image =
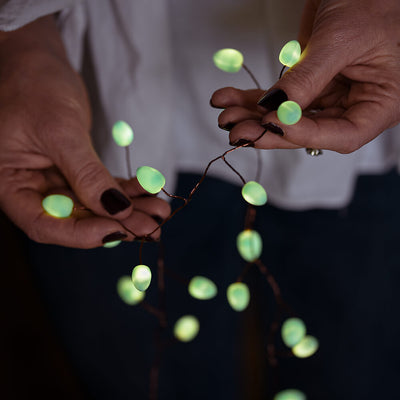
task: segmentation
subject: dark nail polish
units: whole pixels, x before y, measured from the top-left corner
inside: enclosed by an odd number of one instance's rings
[[[288,97],[284,91],[280,89],[273,89],[267,93],[259,100],[257,104],[265,108],[269,111],[273,111],[277,110],[280,105],[284,102],[288,100]]]
[[[284,131],[277,125],[273,123],[267,123],[262,125],[267,131],[271,132],[280,136],[282,136],[284,135]]]
[[[215,108],[214,104],[212,102],[212,98],[211,98],[209,103],[211,107]]]
[[[235,125],[235,123],[228,123],[224,125],[219,125],[221,124],[217,125],[220,126],[218,127],[224,130],[228,131],[232,130]]]
[[[157,223],[158,224],[160,225],[164,220],[164,219],[158,216],[152,216],[152,217]]]
[[[120,240],[126,239],[128,235],[122,232],[115,232],[105,236],[102,240],[103,245],[104,244],[115,241]]]
[[[109,214],[113,215],[124,210],[129,207],[131,203],[121,192],[116,189],[109,189],[104,191],[100,199],[102,204],[105,209]]]
[[[233,143],[231,141],[230,144],[232,146],[236,146],[236,147],[240,146],[249,147],[254,147],[254,143],[248,140],[244,139],[239,139],[239,140]],[[246,145],[248,146],[245,146]]]

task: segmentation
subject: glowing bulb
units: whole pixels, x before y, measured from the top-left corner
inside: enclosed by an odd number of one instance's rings
[[[243,57],[242,53],[235,49],[227,48],[217,51],[213,56],[213,60],[216,67],[226,72],[234,73],[238,72],[241,68],[243,63]]]
[[[183,342],[188,342],[194,339],[197,335],[199,331],[200,324],[197,318],[191,315],[186,315],[177,320],[174,326],[174,336],[179,340]]]
[[[139,303],[143,300],[145,296],[145,292],[137,290],[132,281],[131,277],[127,276],[122,276],[117,283],[117,292],[120,297],[126,304],[131,305],[135,305]]]
[[[246,229],[239,234],[237,238],[237,247],[239,252],[243,259],[249,262],[253,262],[261,255],[262,249],[262,240],[260,235],[255,230]]]
[[[318,350],[319,346],[318,340],[314,337],[309,335],[307,335],[297,344],[292,348],[292,351],[295,356],[299,358],[306,358],[311,356]]]
[[[293,101],[286,101],[281,104],[278,108],[277,113],[278,118],[283,124],[288,125],[293,125],[295,124],[301,119],[302,113],[301,107],[295,102]]]
[[[281,333],[283,341],[288,347],[292,347],[299,343],[304,337],[306,333],[306,327],[304,323],[301,319],[297,318],[288,318],[283,324],[281,329]]]
[[[121,243],[121,240],[115,240],[117,241],[112,241],[104,244],[103,247],[108,248],[113,248],[117,246]]]
[[[134,138],[134,134],[132,128],[126,122],[122,121],[117,121],[114,125],[112,129],[112,135],[117,145],[123,147],[129,146],[132,142]]]
[[[254,181],[249,181],[243,186],[242,191],[242,195],[245,200],[252,205],[261,206],[267,203],[267,195],[265,189],[258,183]]]
[[[292,40],[285,44],[281,50],[279,57],[279,61],[284,65],[290,67],[291,67],[296,64],[299,60],[301,55],[301,47],[298,41],[296,40]]]
[[[141,166],[136,171],[136,175],[140,185],[148,192],[154,194],[158,193],[165,185],[165,177],[157,170],[151,167],[145,166]]]
[[[250,292],[247,285],[242,282],[237,282],[230,285],[227,290],[227,298],[230,305],[235,311],[242,311],[247,308],[250,300]]]
[[[145,291],[149,286],[151,281],[152,275],[151,271],[149,267],[141,264],[134,267],[132,271],[132,281],[135,287],[140,291]]]
[[[73,210],[74,204],[71,198],[64,195],[58,194],[53,194],[46,197],[42,200],[42,206],[45,211],[50,215],[56,218],[66,218],[70,216]]]
[[[217,292],[217,288],[215,284],[209,279],[205,277],[201,276],[196,276],[191,279],[188,288],[188,290],[191,296],[197,299],[203,300],[207,300],[212,298],[216,296]]]
[[[296,389],[287,389],[280,392],[275,395],[273,400],[306,400],[306,395],[302,392]]]

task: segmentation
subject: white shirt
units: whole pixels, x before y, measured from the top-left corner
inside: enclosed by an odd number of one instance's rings
[[[7,30],[15,29],[36,18],[62,9],[59,19],[60,28],[71,63],[77,70],[81,70],[90,53],[99,95],[95,102],[93,135],[95,146],[103,161],[113,175],[127,176],[123,150],[112,141],[111,126],[118,120],[125,120],[133,127],[135,134],[132,150],[133,170],[142,165],[148,165],[160,170],[167,177],[166,190],[173,194],[176,172],[193,172],[202,174],[209,161],[229,149],[228,134],[217,127],[218,111],[210,107],[209,100],[213,92],[219,87],[232,86],[244,89],[254,87],[252,81],[243,70],[233,75],[216,69],[211,58],[216,50],[227,47],[236,48],[244,54],[244,61],[266,90],[276,82],[281,68],[278,59],[279,50],[287,41],[296,38],[303,2],[298,0],[250,0],[204,0],[200,2],[183,0],[56,0],[11,0],[0,6],[0,29]],[[399,125],[352,154],[344,155],[329,151],[318,157],[311,157],[303,150],[262,150],[263,169],[260,182],[267,190],[269,202],[280,207],[295,210],[314,208],[341,208],[351,200],[356,177],[363,173],[381,173],[398,164],[400,150]],[[239,149],[227,158],[247,180],[254,179],[256,171],[256,149]],[[209,174],[240,185],[240,179],[220,160],[211,167]]]

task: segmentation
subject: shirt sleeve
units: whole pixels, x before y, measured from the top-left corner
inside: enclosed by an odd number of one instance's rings
[[[81,0],[0,0],[0,31],[12,31],[17,29],[43,16],[55,13],[81,2]]]

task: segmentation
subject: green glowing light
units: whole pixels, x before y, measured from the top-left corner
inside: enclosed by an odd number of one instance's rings
[[[254,181],[249,181],[243,186],[242,191],[242,195],[245,200],[252,205],[261,206],[267,203],[267,195],[265,189],[258,183]]]
[[[136,175],[138,180],[140,184],[144,189],[150,193],[155,194],[159,192],[163,188],[165,184],[165,177],[157,170],[151,167],[145,166],[141,166],[136,171]]]
[[[230,285],[227,290],[227,298],[230,305],[235,311],[242,311],[247,308],[250,300],[250,292],[247,285],[242,282],[237,282]]]
[[[117,145],[123,147],[129,146],[132,142],[134,138],[134,134],[132,128],[126,122],[122,121],[117,121],[114,125],[112,129],[112,135]]]
[[[302,392],[300,390],[294,389],[287,389],[280,392],[275,395],[273,400],[306,400],[306,395]]]
[[[117,283],[117,292],[120,297],[126,304],[131,305],[135,305],[139,303],[143,300],[145,296],[145,292],[137,290],[132,281],[131,277],[127,276],[122,276]]]
[[[314,337],[309,335],[307,335],[297,344],[292,348],[292,351],[295,356],[299,358],[306,358],[311,356],[318,350],[319,346],[318,340]]]
[[[121,240],[115,240],[117,241],[112,241],[104,244],[103,247],[108,248],[113,248],[117,246],[121,243]]]
[[[255,230],[246,229],[239,234],[237,238],[237,247],[239,252],[243,259],[249,262],[253,262],[261,255],[262,249],[262,240],[260,235]]]
[[[283,324],[281,329],[281,333],[283,341],[288,347],[292,347],[299,343],[304,337],[306,333],[306,327],[304,323],[301,319],[297,318],[288,318]]]
[[[179,340],[183,342],[188,342],[194,339],[197,335],[199,331],[200,324],[197,318],[191,315],[186,315],[177,320],[174,326],[174,336]]]
[[[132,271],[132,281],[135,287],[140,291],[145,291],[149,286],[151,281],[152,275],[151,271],[149,267],[141,264],[134,267]]]
[[[300,107],[296,102],[292,101],[286,101],[281,104],[278,108],[277,113],[278,118],[283,124],[288,125],[293,125],[297,123],[301,118],[302,114],[302,111]]]
[[[56,218],[66,218],[70,216],[73,210],[74,204],[71,198],[64,195],[58,194],[53,194],[46,197],[42,200],[42,206],[45,211],[50,215]]]
[[[213,60],[216,67],[226,72],[234,73],[238,72],[241,68],[243,63],[243,57],[242,53],[235,49],[227,48],[217,51],[213,56]]]
[[[279,61],[284,65],[290,67],[291,67],[296,64],[299,60],[301,55],[301,47],[298,41],[296,40],[292,40],[285,44],[281,50],[279,57]]]
[[[188,290],[191,296],[197,299],[203,300],[207,300],[212,298],[216,296],[217,292],[217,288],[213,281],[205,277],[201,276],[194,276],[191,280],[188,286]]]

